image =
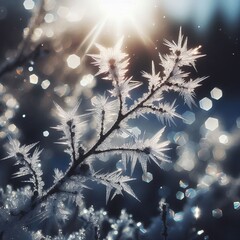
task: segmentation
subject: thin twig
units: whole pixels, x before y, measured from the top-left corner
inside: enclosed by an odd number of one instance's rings
[[[82,155],[79,155],[79,156],[71,167],[69,167],[62,179],[61,179],[56,183],[41,197],[37,199],[33,202],[31,207],[27,210],[23,216],[21,216],[21,219],[24,218],[40,204],[46,200],[49,197],[59,192],[61,187],[72,175],[76,174],[76,170],[80,164],[83,164],[86,159],[97,152],[97,148],[117,129],[119,128],[120,123],[128,117],[135,111],[144,106],[144,105],[150,98],[154,96],[155,93],[165,86],[167,81],[171,78],[171,74],[174,68],[177,63],[176,63],[173,68],[169,75],[165,78],[164,82],[160,83],[156,88],[151,90],[149,94],[138,104],[130,110],[127,113],[123,114],[119,111],[117,120],[115,122],[111,128],[99,138],[97,142],[92,146],[92,148]]]
[[[162,235],[164,238],[164,240],[167,240],[168,235],[167,220],[167,205],[166,203],[162,203],[161,208],[161,217],[163,224],[163,228]]]
[[[104,129],[105,115],[105,110],[102,110],[102,114],[101,123],[100,136],[101,137],[102,137],[104,133]]]
[[[39,56],[42,46],[42,44],[39,44],[31,51],[27,54],[16,57],[14,59],[4,62],[0,67],[0,78],[5,74],[9,72],[10,72],[18,67],[23,65],[29,61],[29,60],[33,60],[37,58]]]
[[[76,160],[76,151],[74,141],[75,135],[74,128],[76,127],[73,122],[73,120],[72,122],[71,120],[67,122],[67,124],[69,128],[71,143],[70,142],[72,150],[73,162],[77,161]]]
[[[140,152],[148,154],[148,150],[146,149],[130,148],[126,148],[121,147],[117,148],[114,148],[101,150],[97,150],[93,153],[96,154],[102,154],[112,152]]]
[[[0,67],[0,77],[18,67],[19,66],[23,65],[28,61],[32,59],[35,59],[39,54],[42,44],[38,44],[37,46],[32,49],[29,49],[31,39],[35,29],[41,24],[44,17],[45,11],[44,7],[46,2],[46,0],[41,0],[39,6],[33,14],[29,22],[28,27],[28,31],[26,35],[24,36],[22,40],[18,46],[17,52],[15,57],[12,59],[3,63]]]

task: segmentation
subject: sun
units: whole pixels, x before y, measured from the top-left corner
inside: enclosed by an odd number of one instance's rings
[[[100,7],[102,11],[106,14],[107,18],[116,20],[117,21],[122,21],[126,19],[126,18],[130,18],[131,16],[137,12],[139,4],[138,5],[136,0],[100,0]],[[141,2],[141,1],[142,0],[138,1]]]
[[[151,21],[152,18],[153,0],[98,0],[98,14],[101,15],[105,25],[111,26],[113,32],[118,32],[118,35],[125,35],[127,29],[131,31],[131,34],[135,34],[139,35],[144,42],[148,42],[149,38],[147,33],[146,26],[145,28],[147,22]]]
[[[130,37],[138,36],[141,41],[146,45],[153,46],[153,42],[150,38],[149,29],[149,22],[153,21],[152,18],[153,18],[154,0],[85,0],[88,4],[85,12],[88,17],[91,21],[95,23],[90,32],[86,36],[82,44],[88,43],[88,45],[84,52],[87,53],[97,40],[100,34],[104,34],[104,35],[114,39],[119,38],[123,36],[127,37],[132,36]]]

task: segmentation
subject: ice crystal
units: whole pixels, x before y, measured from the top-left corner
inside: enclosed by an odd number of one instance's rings
[[[41,207],[37,216],[36,217],[42,221],[51,218],[58,222],[63,222],[63,223],[67,220],[68,220],[71,215],[71,210],[67,208],[67,207],[64,203],[63,199],[59,197],[58,199],[56,195],[49,197],[48,201],[45,202],[41,204]]]
[[[109,78],[106,79],[110,80],[114,80],[116,78],[124,78],[125,74],[127,70],[126,69],[128,65],[128,54],[122,52],[121,49],[123,42],[123,38],[121,38],[113,48],[106,48],[99,44],[96,44],[96,46],[99,50],[101,54],[95,54],[89,55],[95,60],[93,63],[94,65],[99,67],[99,70],[96,75],[104,73],[109,73]]]
[[[154,62],[152,60],[152,73],[150,74],[144,71],[142,72],[142,76],[148,79],[149,83],[150,90],[152,87],[153,86],[157,86],[155,85],[159,84],[160,80],[161,80],[160,76],[160,72],[156,73]]]
[[[159,167],[163,167],[162,162],[166,162],[170,163],[170,160],[164,152],[170,149],[167,146],[169,145],[169,141],[167,141],[161,142],[160,139],[164,131],[164,128],[160,130],[151,138],[149,139],[140,140],[142,139],[137,140],[132,146],[132,149],[129,145],[126,149],[130,149],[129,153],[128,158],[132,163],[131,168],[133,173],[137,159],[141,164],[143,172],[146,173],[147,171],[147,160],[150,159],[154,161]],[[126,154],[124,160],[125,162],[126,160]]]
[[[105,185],[106,187],[106,202],[109,200],[110,196],[111,190],[114,189],[114,194],[113,192],[112,198],[113,198],[118,194],[122,194],[122,190],[126,192],[135,198],[138,199],[131,188],[127,183],[128,182],[134,180],[134,179],[127,176],[122,176],[121,173],[122,173],[121,170],[117,170],[117,171],[110,173],[103,174],[95,173],[93,176],[94,180]]]
[[[178,40],[177,44],[173,41],[171,42],[167,40],[165,40],[165,44],[169,47],[170,51],[175,54],[178,60],[178,66],[187,66],[191,65],[195,67],[195,60],[201,57],[205,55],[200,55],[199,52],[200,47],[199,47],[192,49],[188,49],[187,47],[187,43],[188,39],[186,37],[184,41],[184,37],[182,33],[182,29],[180,28]]]
[[[120,238],[125,239],[135,239],[136,236],[140,237],[140,239],[146,239],[143,237],[146,232],[146,231],[140,222],[139,223],[135,223],[132,217],[132,215],[128,214],[124,208],[121,212],[121,213],[118,220],[111,220],[111,223],[112,231],[109,232],[106,238],[106,240],[116,240]]]
[[[44,183],[42,179],[42,173],[40,160],[39,158],[42,151],[37,148],[36,148],[32,154],[30,154],[30,150],[38,144],[36,143],[29,145],[23,145],[21,146],[19,142],[16,140],[10,139],[9,144],[8,152],[8,156],[4,159],[13,158],[13,156],[16,160],[16,165],[20,165],[19,171],[14,174],[13,177],[21,177],[30,175],[31,177],[27,180],[28,182],[33,184],[33,189],[36,194],[40,196],[43,194],[43,189]]]
[[[96,121],[101,123],[100,127],[98,130],[99,134],[101,135],[105,133],[105,131],[109,129],[116,119],[118,110],[118,104],[116,100],[108,101],[108,98],[104,96],[94,96],[91,100],[92,106],[93,104],[93,109],[90,109],[90,110],[94,117]]]
[[[81,143],[80,143],[84,128],[84,122],[82,121],[81,120],[80,116],[76,115],[77,110],[79,107],[80,103],[77,104],[71,111],[67,112],[64,111],[59,105],[55,103],[57,109],[59,114],[59,116],[61,119],[61,124],[55,127],[54,128],[59,131],[63,132],[63,136],[60,140],[62,141],[58,143],[67,145],[67,150],[66,148],[65,152],[68,153],[71,157],[73,163],[79,156],[79,151],[78,151],[81,145]]]
[[[56,183],[63,178],[64,174],[61,170],[58,169],[54,169],[54,183]]]

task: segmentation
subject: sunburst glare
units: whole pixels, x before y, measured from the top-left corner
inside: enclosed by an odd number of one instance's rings
[[[154,5],[151,0],[150,1],[142,0],[106,0],[92,1],[90,0],[86,3],[81,5],[81,6],[77,4],[76,8],[86,8],[85,13],[88,13],[86,19],[82,19],[84,22],[89,20],[96,23],[83,42],[82,46],[86,44],[88,45],[86,48],[87,52],[91,48],[93,44],[98,38],[100,34],[113,38],[118,38],[122,36],[128,36],[134,37],[134,35],[138,36],[142,40],[145,45],[153,45],[153,43],[149,36],[151,23],[153,16]]]
[[[144,30],[144,23],[151,19],[152,11],[151,7],[154,6],[150,3],[153,1],[137,0],[100,0],[98,9],[100,10],[104,17],[107,23],[111,24],[111,26],[115,25],[116,29],[117,30],[122,32],[119,33],[124,33],[124,28],[128,28],[130,26],[134,28],[135,28],[136,32],[141,33],[143,34]]]
[[[136,9],[138,5],[136,1],[132,0],[114,0],[116,1],[108,0],[101,0],[100,2],[101,8],[108,16],[109,17],[118,19],[122,19],[126,17],[129,17]]]

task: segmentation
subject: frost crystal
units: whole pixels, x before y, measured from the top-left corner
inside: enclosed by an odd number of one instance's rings
[[[36,194],[40,196],[43,194],[43,189],[44,183],[42,179],[42,173],[40,160],[39,158],[42,151],[37,148],[36,148],[32,154],[30,154],[30,150],[35,147],[37,143],[36,143],[29,145],[25,145],[21,146],[19,142],[15,140],[11,139],[10,138],[8,152],[8,156],[4,159],[13,158],[13,156],[16,160],[16,165],[20,165],[19,171],[14,174],[13,177],[19,177],[30,176],[30,178],[26,181],[28,182],[32,184],[33,184],[33,189]]]
[[[64,174],[61,170],[57,169],[54,169],[54,183],[56,183],[62,179],[64,175]]]
[[[150,90],[153,86],[157,86],[160,82],[161,78],[160,77],[160,72],[156,73],[155,68],[154,62],[152,60],[152,73],[150,74],[146,72],[143,71],[142,74],[142,76],[148,79],[149,83]]]
[[[112,80],[116,78],[124,78],[125,74],[127,70],[126,69],[128,65],[128,58],[127,60],[128,54],[122,52],[121,49],[123,42],[123,38],[121,38],[113,48],[106,48],[99,44],[96,44],[96,46],[99,50],[101,54],[95,54],[89,55],[96,61],[92,63],[100,68],[96,75],[104,73],[109,73],[110,76],[109,76],[108,80]]]
[[[84,122],[81,121],[80,116],[76,115],[77,110],[79,107],[80,103],[75,106],[70,112],[65,112],[60,106],[55,103],[57,109],[59,114],[59,116],[61,119],[61,124],[55,127],[54,128],[59,131],[63,132],[63,136],[60,140],[62,141],[58,143],[67,145],[67,150],[66,148],[65,152],[68,153],[71,157],[73,163],[79,156],[79,149],[81,144],[80,143],[83,132],[84,126]]]
[[[191,65],[195,67],[195,63],[196,59],[197,59],[204,56],[199,54],[199,50],[201,46],[198,47],[193,49],[188,49],[187,47],[187,43],[188,39],[186,37],[184,41],[184,37],[182,34],[182,29],[180,28],[178,40],[177,44],[173,41],[171,42],[167,40],[165,40],[165,44],[169,47],[170,51],[176,56],[179,61],[178,64],[178,66],[187,66]]]
[[[93,176],[93,177],[96,181],[105,185],[106,187],[106,203],[109,199],[110,195],[112,189],[114,189],[114,194],[113,192],[112,198],[114,198],[117,194],[121,194],[122,196],[122,191],[124,191],[126,192],[138,200],[138,199],[131,188],[127,183],[128,182],[134,180],[134,179],[127,176],[122,176],[121,174],[122,172],[118,170],[116,171],[111,173],[101,174],[95,173]]]

